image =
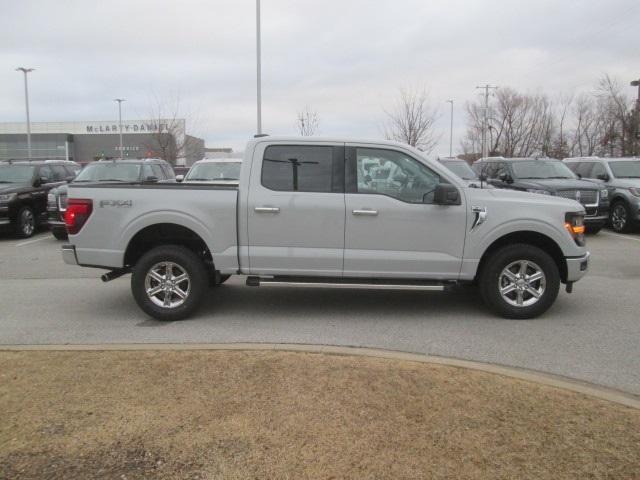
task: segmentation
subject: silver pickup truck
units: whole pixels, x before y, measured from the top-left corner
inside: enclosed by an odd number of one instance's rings
[[[248,286],[284,283],[296,285],[329,287],[442,290],[461,284],[476,284],[487,306],[504,317],[517,319],[532,318],[546,311],[557,298],[561,282],[568,290],[587,272],[589,256],[584,244],[583,206],[573,200],[507,190],[472,188],[446,168],[407,145],[390,142],[302,138],[262,137],[247,143],[238,186],[169,183],[70,184],[65,220],[70,242],[62,247],[65,263],[111,270],[102,276],[104,282],[130,272],[133,297],[144,312],[160,320],[180,320],[192,314],[211,288],[233,275],[244,275]]]

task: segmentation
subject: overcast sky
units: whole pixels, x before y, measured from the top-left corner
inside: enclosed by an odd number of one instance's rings
[[[626,83],[640,76],[640,0],[369,0],[262,0],[263,126],[267,134],[295,134],[295,116],[307,103],[320,114],[320,134],[380,138],[385,109],[391,107],[400,87],[425,85],[442,113],[437,123],[443,138],[434,154],[448,152],[449,98],[455,101],[454,151],[465,130],[464,102],[477,97],[476,86],[485,83],[551,93],[591,90],[604,71]],[[24,121],[23,78],[14,70],[18,65],[36,68],[29,78],[32,121],[110,120],[118,118],[115,97],[125,97],[124,119],[147,118],[156,100],[180,98],[182,114],[188,119],[187,132],[205,138],[208,147],[232,146],[238,150],[255,132],[255,0],[216,1],[66,0],[0,0],[0,121]]]

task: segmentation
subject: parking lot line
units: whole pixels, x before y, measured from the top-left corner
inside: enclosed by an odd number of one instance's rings
[[[19,247],[31,244],[47,239],[52,238],[52,236],[50,235],[43,235],[43,236],[33,239],[15,244],[16,247]]]
[[[602,235],[616,237],[633,241],[640,242],[640,238],[628,235],[619,234],[611,232],[601,232],[600,234]]]

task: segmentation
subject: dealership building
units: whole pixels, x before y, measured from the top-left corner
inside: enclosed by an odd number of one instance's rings
[[[204,157],[204,140],[185,134],[186,120],[182,119],[156,120],[128,120],[122,122],[122,153],[120,149],[120,131],[118,121],[54,122],[39,122],[31,123],[31,146],[32,158],[45,159],[66,159],[78,162],[87,162],[103,158],[163,158],[181,165],[189,165]],[[0,123],[0,160],[28,158],[27,144],[26,124],[22,122]]]

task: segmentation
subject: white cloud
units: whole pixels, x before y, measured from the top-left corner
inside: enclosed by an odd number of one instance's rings
[[[455,146],[464,131],[464,101],[476,98],[475,86],[485,82],[527,90],[564,91],[590,89],[601,72],[609,72],[626,81],[639,76],[640,57],[634,32],[640,22],[640,4],[635,0],[578,0],[558,2],[553,0],[451,0],[339,1],[263,0],[263,121],[266,132],[294,133],[295,112],[308,103],[321,114],[321,133],[379,137],[384,105],[389,106],[401,85],[427,85],[434,101],[441,105],[442,152],[448,151],[448,98],[455,99]],[[29,78],[33,121],[115,118],[116,110],[113,97],[126,97],[125,115],[140,117],[150,110],[150,96],[180,96],[185,110],[200,118],[192,133],[204,136],[210,145],[240,147],[255,131],[255,24],[253,0],[229,1],[93,1],[1,0],[3,13],[0,19],[0,105],[0,121],[19,121],[23,119],[22,81],[14,69],[21,64],[38,68]]]

